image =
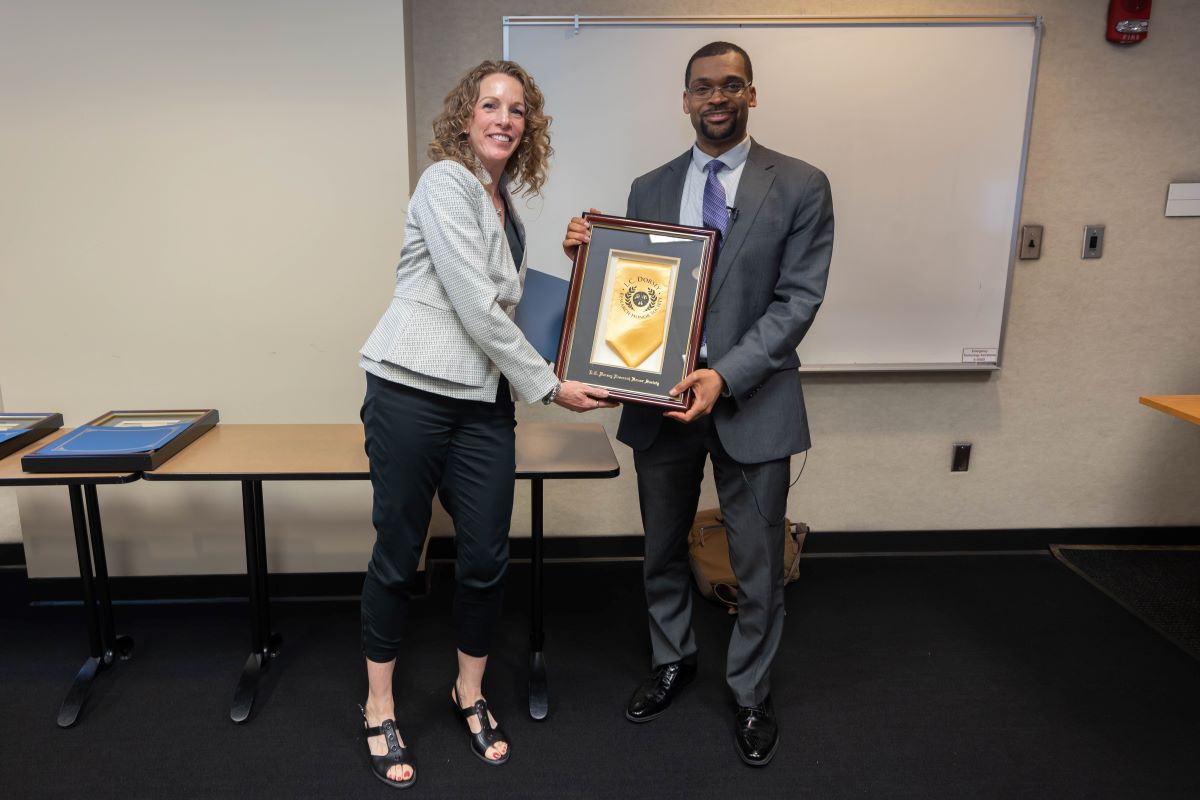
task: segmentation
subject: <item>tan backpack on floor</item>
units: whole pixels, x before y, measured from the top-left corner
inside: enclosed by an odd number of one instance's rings
[[[705,597],[716,601],[727,607],[731,615],[737,613],[737,583],[730,562],[726,529],[719,509],[706,509],[697,512],[693,526],[689,534],[689,559],[697,587]],[[800,561],[800,555],[805,537],[809,530],[806,524],[785,519],[784,553],[783,560],[785,584],[797,580]]]

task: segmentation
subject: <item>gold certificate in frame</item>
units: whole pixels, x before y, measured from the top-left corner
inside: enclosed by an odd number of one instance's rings
[[[680,258],[613,249],[609,253],[609,260],[605,272],[605,283],[601,293],[590,362],[599,367],[625,368],[661,375],[664,366],[665,344],[669,337],[671,318],[669,313],[678,283]]]
[[[682,410],[690,406],[690,393],[676,398],[668,392],[694,368],[700,344],[709,279],[716,248],[717,231],[585,213],[584,219],[591,223],[591,241],[579,248],[574,267],[555,370],[560,380],[576,380],[606,388],[614,399]]]

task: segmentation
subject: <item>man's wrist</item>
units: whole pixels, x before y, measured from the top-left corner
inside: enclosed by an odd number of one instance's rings
[[[542,399],[542,404],[547,406],[553,403],[559,392],[561,387],[561,383],[557,383]]]
[[[716,374],[720,381],[719,396],[724,397],[731,397],[731,392],[727,383],[722,375],[717,370],[713,369],[714,374]]]

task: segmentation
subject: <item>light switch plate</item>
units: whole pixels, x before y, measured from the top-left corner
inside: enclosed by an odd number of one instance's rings
[[[1104,225],[1089,225],[1084,227],[1083,245],[1081,258],[1085,259],[1098,259],[1102,257],[1105,227]]]

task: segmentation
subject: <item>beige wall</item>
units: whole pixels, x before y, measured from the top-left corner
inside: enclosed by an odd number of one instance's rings
[[[107,3],[104,16],[78,2],[28,5],[19,25],[0,28],[0,98],[13,125],[0,128],[0,172],[17,180],[0,195],[0,255],[7,275],[27,266],[32,298],[66,304],[50,325],[35,303],[0,316],[0,381],[8,407],[59,407],[72,423],[121,405],[211,404],[230,422],[353,421],[362,388],[353,354],[384,305],[398,248],[408,170],[399,2],[199,4],[183,26],[152,3]],[[815,445],[791,499],[791,513],[819,529],[852,531],[1199,524],[1200,429],[1138,406],[1139,393],[1200,393],[1200,219],[1164,219],[1162,211],[1168,181],[1200,179],[1200,3],[1159,3],[1148,42],[1122,50],[1103,41],[1104,3],[1095,0],[980,2],[743,2],[737,13],[825,15],[1042,14],[1046,19],[1022,219],[1046,226],[1043,257],[1016,266],[1003,369],[995,375],[812,376],[805,380]],[[114,572],[145,574],[235,571],[243,564],[238,486],[135,484],[100,490]],[[413,2],[410,58],[416,166],[424,167],[429,122],[457,75],[483,58],[500,56],[504,14],[728,14],[728,2],[592,2],[565,10],[559,2]],[[287,571],[361,569],[370,540],[367,487],[354,484],[268,485],[266,495],[272,570]],[[618,444],[624,474],[616,480],[549,485],[546,492],[548,531],[608,535],[640,532],[632,463]],[[21,491],[21,515],[33,575],[72,574],[74,563],[63,489]],[[1096,263],[1079,260],[1081,229],[1088,222],[1108,225],[1105,257]],[[183,299],[144,313],[127,295],[150,283],[183,293]],[[950,445],[961,440],[975,443],[970,473],[950,475]],[[527,488],[519,485],[514,533],[528,534]],[[520,419],[565,419],[565,411],[521,408]],[[619,109],[604,109],[607,124],[623,124]],[[593,416],[615,433],[616,413]],[[21,353],[37,331],[37,352]]]
[[[15,489],[0,487],[0,544],[9,544],[21,542],[21,529]],[[0,393],[0,411],[4,410],[2,391]]]
[[[73,426],[113,407],[218,407],[225,422],[355,422],[364,384],[355,355],[391,294],[409,184],[404,5],[396,0],[205,2],[52,0],[6,4],[0,25],[0,176],[0,253],[6,296],[0,318],[0,384],[7,409],[58,409]],[[99,490],[115,573],[231,572],[242,564],[240,489],[236,484],[186,486],[141,483]],[[355,483],[320,488],[298,483],[267,488],[275,569],[361,569],[370,543],[368,487]],[[65,489],[37,487],[18,492],[30,574],[40,576],[75,572]]]

